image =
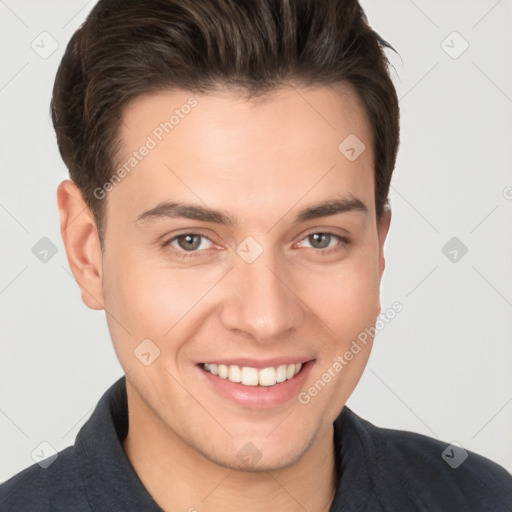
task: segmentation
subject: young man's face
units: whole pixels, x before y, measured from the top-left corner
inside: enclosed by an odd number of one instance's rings
[[[209,460],[226,467],[247,468],[249,454],[259,459],[254,468],[281,468],[299,459],[318,437],[326,434],[359,380],[370,353],[371,341],[340,370],[332,371],[335,362],[365,328],[373,326],[380,311],[379,286],[384,264],[382,249],[390,218],[387,213],[379,225],[375,215],[374,168],[371,132],[354,90],[346,86],[337,88],[279,89],[264,103],[251,103],[229,92],[193,96],[181,90],[136,98],[124,112],[120,136],[123,143],[116,170],[144,145],[151,149],[107,195],[106,247],[97,281],[116,353],[126,374],[131,418],[178,440]],[[267,385],[284,372],[278,366],[303,363],[302,371],[290,379],[273,385],[252,386],[234,383],[205,371],[202,362],[239,366],[247,383],[259,376],[254,368],[275,367],[259,375]],[[219,221],[219,217],[187,219],[160,208],[161,215],[142,215],[164,202],[192,205],[208,212],[221,211],[232,219],[230,226]],[[346,209],[331,215],[298,219],[299,212],[327,201],[345,201]],[[180,110],[167,133],[159,124],[168,120],[176,109]],[[339,144],[354,133],[367,149],[348,139],[340,152]],[[307,392],[318,380],[317,391]],[[238,373],[235,367],[230,374],[235,380]]]

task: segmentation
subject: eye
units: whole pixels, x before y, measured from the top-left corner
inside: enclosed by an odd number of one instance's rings
[[[318,249],[320,253],[329,253],[333,250],[326,250],[334,247],[338,250],[340,245],[347,245],[350,243],[349,239],[340,235],[330,232],[314,232],[306,236],[303,240],[307,241],[310,245],[308,246],[314,249]]]
[[[200,256],[202,252],[212,247],[212,242],[204,235],[197,233],[183,233],[172,238],[161,245],[165,248],[170,247],[176,250],[171,251],[174,256],[184,258]],[[326,254],[340,250],[342,247],[350,244],[350,240],[346,237],[330,232],[326,232],[322,231],[309,234],[301,240],[300,245],[305,241],[310,245],[305,248],[316,249],[319,254]]]
[[[204,235],[196,233],[185,233],[176,236],[165,242],[163,245],[172,247],[178,250],[173,252],[179,256],[186,257],[196,255],[194,254],[185,254],[188,253],[195,253],[209,248],[209,246],[205,247],[205,241],[211,244],[212,242]]]

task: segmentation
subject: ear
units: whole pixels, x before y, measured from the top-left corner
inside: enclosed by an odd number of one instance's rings
[[[383,212],[381,217],[378,221],[378,227],[379,249],[379,280],[381,280],[385,268],[384,245],[389,230],[391,219],[391,207],[388,202],[384,206]]]
[[[72,180],[64,180],[57,188],[57,200],[59,212],[61,234],[67,255],[68,262],[72,273],[80,288],[82,299],[86,306],[95,310],[104,310],[104,302],[102,284],[102,254],[96,225],[93,214],[83,198],[81,192]]]

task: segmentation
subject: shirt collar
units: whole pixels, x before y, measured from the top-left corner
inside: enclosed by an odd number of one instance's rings
[[[76,438],[75,444],[77,456],[89,501],[94,511],[127,510],[143,510],[147,512],[163,512],[143,485],[127,456],[122,445],[128,431],[128,409],[125,376],[122,376],[104,393],[88,421],[81,428]],[[334,422],[334,445],[337,482],[335,496],[330,510],[338,512],[360,511],[364,510],[372,491],[372,474],[377,470],[372,466],[376,463],[373,454],[373,445],[369,434],[359,425],[360,419],[346,405]]]
[[[88,421],[83,426],[77,435],[75,444],[88,499],[94,511],[114,511],[143,510],[147,512],[163,512],[143,485],[126,454],[122,444],[128,432],[128,410],[125,375],[119,379],[104,393]]]

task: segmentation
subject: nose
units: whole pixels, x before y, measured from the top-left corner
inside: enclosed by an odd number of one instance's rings
[[[234,268],[225,284],[228,291],[220,314],[221,322],[226,329],[238,331],[262,343],[271,342],[279,338],[289,335],[292,330],[298,328],[304,317],[304,304],[298,296],[293,277],[290,271],[286,271],[286,262],[277,262],[270,250],[266,250],[251,264],[238,257]]]

